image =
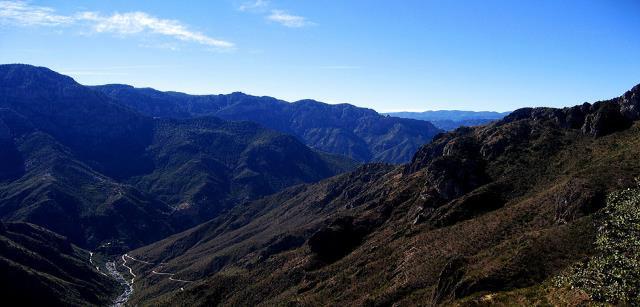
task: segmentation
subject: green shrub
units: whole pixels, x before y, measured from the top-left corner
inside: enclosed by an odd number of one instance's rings
[[[574,266],[568,275],[558,278],[558,283],[581,289],[590,295],[593,300],[616,304],[623,304],[640,305],[640,184],[638,188],[628,189],[612,193],[608,196],[606,206],[596,220],[598,221],[598,232],[596,238],[597,255],[591,258],[587,262]]]

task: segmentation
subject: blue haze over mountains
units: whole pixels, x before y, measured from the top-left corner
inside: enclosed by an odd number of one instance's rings
[[[395,112],[385,113],[391,116],[429,121],[437,127],[447,131],[453,130],[461,126],[479,126],[502,118],[511,112],[479,111],[444,110],[438,110],[436,111],[412,112]]]

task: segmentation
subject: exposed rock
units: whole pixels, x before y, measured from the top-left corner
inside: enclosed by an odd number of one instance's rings
[[[448,201],[458,197],[479,187],[487,182],[488,178],[485,172],[485,162],[481,153],[481,147],[475,135],[473,128],[463,127],[444,135],[436,136],[433,142],[422,147],[414,157],[411,163],[405,167],[404,174],[409,175],[423,169],[427,175],[421,195],[425,207],[437,207]],[[424,212],[415,216],[413,223],[418,224],[426,219]]]
[[[582,133],[596,137],[604,136],[613,132],[623,130],[631,126],[632,122],[630,119],[622,115],[619,105],[612,103],[607,102],[603,103],[596,103],[593,107],[596,111],[586,116],[585,122],[582,128]]]
[[[439,275],[437,285],[434,291],[432,301],[435,304],[439,304],[445,301],[456,298],[456,293],[458,290],[459,284],[465,273],[464,267],[467,263],[466,259],[460,257],[456,257],[449,260],[443,268]]]
[[[564,128],[577,129],[581,128],[584,123],[586,114],[591,106],[589,103],[584,103],[583,105],[571,107],[565,109],[566,118],[565,119],[565,123]]]
[[[640,85],[636,85],[636,86],[619,98],[620,112],[627,118],[632,120],[636,120],[640,118]]]
[[[580,128],[584,134],[590,135],[596,137],[604,136],[613,132],[626,129],[630,126],[632,121],[640,118],[640,86],[636,86],[619,98],[606,101],[597,102],[593,105],[586,103],[582,105],[563,109],[543,108],[523,108],[513,112],[497,123],[498,125],[502,125],[523,120],[541,121],[548,120],[553,122],[559,127],[567,129],[576,129]]]
[[[484,163],[482,160],[468,157],[455,157],[449,156],[435,159],[427,168],[427,182],[426,186],[435,190],[440,198],[446,200],[450,200],[460,196],[478,187],[487,181],[486,175],[484,173]]]
[[[529,107],[525,108],[518,109],[503,118],[500,122],[505,123],[507,123],[525,119],[529,119],[531,117],[533,110],[534,109]]]

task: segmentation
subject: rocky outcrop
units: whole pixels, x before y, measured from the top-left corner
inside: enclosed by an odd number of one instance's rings
[[[477,188],[487,182],[488,178],[484,171],[485,161],[480,153],[481,147],[472,132],[473,128],[461,128],[452,133],[439,136],[432,143],[425,146],[415,155],[411,163],[405,167],[404,174],[409,175],[423,169],[427,175],[422,194],[426,202],[425,207],[435,207],[442,203],[456,198]]]
[[[629,128],[635,120],[640,119],[640,84],[620,97],[615,99],[560,109],[548,108],[524,108],[516,110],[501,120],[480,128],[460,128],[448,133],[436,135],[431,143],[425,145],[415,154],[411,162],[404,169],[405,177],[420,171],[425,173],[426,178],[421,196],[424,202],[418,209],[414,219],[414,224],[441,219],[449,209],[456,217],[474,216],[482,207],[491,208],[500,207],[500,193],[481,193],[464,201],[457,199],[463,204],[474,203],[478,208],[467,208],[468,212],[459,211],[463,206],[446,203],[476,189],[491,181],[485,170],[486,164],[510,153],[517,155],[527,153],[518,151],[539,144],[545,144],[547,153],[554,152],[560,144],[557,137],[565,131],[572,130],[593,137],[600,137]],[[575,210],[586,210],[597,196],[589,194],[587,199],[575,199],[574,195],[567,195],[567,199],[580,202],[576,207],[566,208],[559,206],[558,220],[562,220],[576,214]],[[432,211],[446,204],[444,208]]]
[[[475,189],[487,181],[484,171],[484,162],[483,160],[467,156],[445,156],[434,159],[432,163],[427,168],[427,181],[426,186],[430,188],[430,192],[435,192],[440,199],[447,200],[451,200]]]
[[[640,119],[640,84],[637,85],[618,99],[618,103],[620,106],[620,111],[622,115],[629,119],[634,120]]]
[[[623,130],[631,126],[632,122],[632,119],[625,117],[621,111],[620,105],[613,103],[604,103],[596,104],[591,108],[596,110],[586,116],[584,123],[582,127],[582,132],[587,135],[598,137],[603,136],[618,131]]]
[[[597,102],[593,104],[585,103],[582,105],[560,109],[546,108],[525,108],[514,111],[497,124],[506,124],[525,119],[536,121],[550,120],[555,123],[558,127],[568,129],[580,129],[584,134],[596,137],[600,137],[614,132],[623,130],[628,128],[633,121],[640,119],[640,86],[639,84],[620,97],[610,100]]]
[[[451,300],[457,297],[456,292],[458,292],[459,284],[463,278],[465,272],[464,268],[467,263],[467,260],[461,257],[454,257],[447,262],[440,273],[437,284],[433,294],[432,302],[437,305],[445,301]]]

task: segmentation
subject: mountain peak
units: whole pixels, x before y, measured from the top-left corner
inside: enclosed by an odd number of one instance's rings
[[[4,86],[26,86],[29,84],[61,84],[69,86],[70,85],[79,85],[73,78],[56,72],[48,68],[24,64],[2,64],[0,67],[0,77]]]

